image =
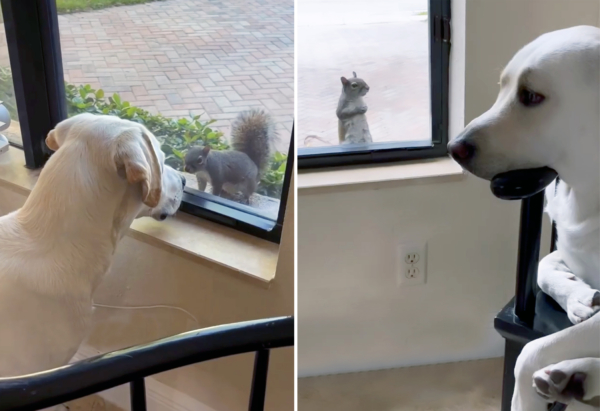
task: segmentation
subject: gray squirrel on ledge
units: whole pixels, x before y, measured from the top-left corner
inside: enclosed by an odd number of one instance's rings
[[[364,102],[363,97],[369,92],[369,87],[363,79],[357,77],[355,72],[353,72],[354,77],[350,79],[341,76],[341,81],[343,86],[336,112],[338,119],[338,132],[340,144],[350,144],[371,143],[372,139],[367,121],[366,114],[368,107]]]
[[[253,109],[239,114],[232,126],[231,139],[232,150],[213,150],[208,146],[198,146],[190,148],[185,155],[185,171],[196,175],[198,182],[199,190],[204,191],[208,182],[212,187],[212,195],[222,196],[223,192],[235,197],[240,192],[243,197],[242,203],[249,204],[250,198],[255,191],[260,180],[270,161],[272,145],[277,138],[273,121],[267,113],[261,110]]]

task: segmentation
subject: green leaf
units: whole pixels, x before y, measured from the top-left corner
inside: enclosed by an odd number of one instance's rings
[[[103,98],[104,96],[104,91],[102,89],[98,89],[95,94],[96,98],[99,99]]]
[[[129,107],[126,112],[128,116],[132,117],[135,113],[136,112],[136,108],[134,107]]]
[[[178,157],[178,158],[183,160],[184,156],[184,154],[178,150],[173,148],[172,151],[174,155]]]
[[[169,155],[173,153],[173,149],[170,145],[166,144],[164,144],[161,146],[161,150],[166,154]]]
[[[114,93],[112,97],[112,98],[117,105],[120,105],[121,104],[121,100],[119,95],[116,93]]]
[[[273,161],[276,162],[288,161],[287,160],[287,154],[284,154],[280,152],[275,152],[273,157]]]

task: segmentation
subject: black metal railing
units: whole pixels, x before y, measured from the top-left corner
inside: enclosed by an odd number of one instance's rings
[[[55,369],[18,377],[0,378],[0,411],[20,411],[39,410],[128,383],[130,384],[131,406],[132,411],[146,411],[146,396],[144,378],[159,373],[200,362],[243,353],[256,352],[251,392],[249,402],[249,411],[260,411],[264,408],[270,349],[294,346],[294,317],[281,317],[219,326],[187,332],[148,343],[90,358]]]

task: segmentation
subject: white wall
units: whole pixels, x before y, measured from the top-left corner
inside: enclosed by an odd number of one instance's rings
[[[493,329],[492,318],[513,295],[517,247],[519,204],[495,199],[489,191],[487,183],[469,176],[460,182],[418,185],[384,189],[307,195],[300,192],[298,203],[298,321],[299,344],[298,363],[300,376],[365,370],[502,356],[504,342]],[[543,32],[579,24],[599,25],[600,5],[599,0],[455,0],[453,6],[454,40],[452,62],[451,132],[454,136],[463,125],[490,107],[496,96],[500,71],[517,50]],[[413,238],[428,240],[428,283],[422,287],[396,288],[394,245]]]

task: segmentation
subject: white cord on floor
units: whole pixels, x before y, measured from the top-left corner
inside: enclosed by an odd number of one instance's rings
[[[138,306],[115,306],[111,305],[99,304],[94,303],[93,306],[102,308],[119,309],[131,310],[142,309],[165,308],[178,310],[183,312],[193,319],[198,326],[199,322],[195,316],[188,311],[180,307],[165,305]]]

